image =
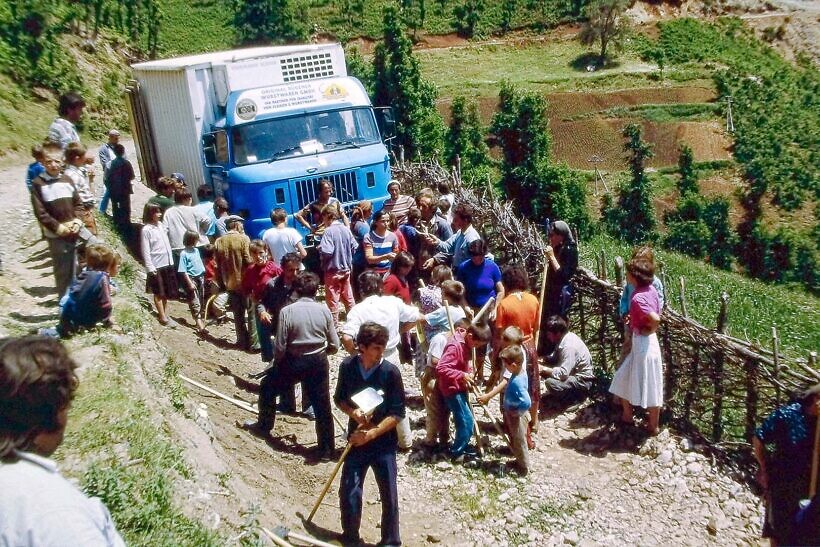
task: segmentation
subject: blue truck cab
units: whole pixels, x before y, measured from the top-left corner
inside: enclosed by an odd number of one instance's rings
[[[339,43],[244,49],[133,64],[135,79],[129,88],[129,108],[143,180],[151,184],[160,176],[176,172],[184,174],[193,194],[200,184],[211,184],[216,195],[226,197],[231,212],[246,218],[245,232],[254,239],[271,226],[270,211],[276,207],[286,209],[292,226],[305,235],[309,232],[291,217],[316,199],[320,180],[330,181],[334,195],[348,211],[358,201],[369,199],[377,211],[388,196],[386,185],[390,179],[390,158],[381,131],[391,126],[389,111],[375,111],[361,82],[346,74],[343,51]]]

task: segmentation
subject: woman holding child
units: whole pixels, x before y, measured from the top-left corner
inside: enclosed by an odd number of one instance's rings
[[[649,418],[646,431],[651,435],[657,435],[659,428],[659,419],[660,409],[663,403],[663,372],[661,352],[656,332],[660,323],[660,305],[658,292],[652,285],[654,273],[654,264],[648,260],[638,258],[630,261],[627,267],[627,279],[635,288],[630,304],[628,319],[632,334],[631,349],[615,374],[609,391],[619,397],[622,407],[621,421],[625,424],[634,424],[632,405],[648,409]]]

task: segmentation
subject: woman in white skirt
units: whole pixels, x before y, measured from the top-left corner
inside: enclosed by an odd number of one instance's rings
[[[652,284],[654,273],[654,263],[645,259],[637,258],[629,262],[627,280],[636,287],[629,306],[628,320],[632,333],[632,347],[615,374],[609,390],[620,399],[623,411],[621,421],[627,424],[634,424],[632,405],[648,409],[649,418],[647,428],[649,435],[658,435],[660,410],[663,403],[663,373],[661,352],[656,332],[660,322],[660,307],[659,296]]]

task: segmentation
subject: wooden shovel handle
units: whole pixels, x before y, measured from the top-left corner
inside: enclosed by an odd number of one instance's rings
[[[347,456],[353,445],[349,441],[333,470],[330,476],[326,482],[307,519],[308,523],[312,522],[312,518],[313,518],[329,489],[339,470],[343,464]]]

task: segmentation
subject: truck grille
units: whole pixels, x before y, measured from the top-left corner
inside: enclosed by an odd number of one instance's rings
[[[296,194],[299,209],[301,209],[315,200],[317,195],[317,188],[319,181],[326,179],[332,183],[333,187],[333,196],[345,205],[359,200],[357,180],[355,171],[349,171],[334,174],[294,180],[293,182]]]

